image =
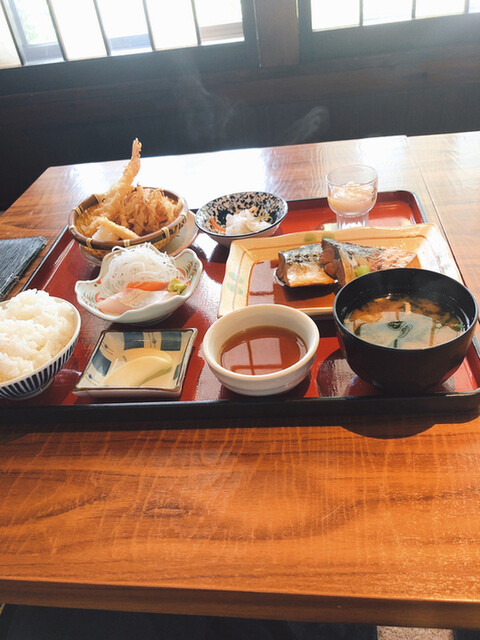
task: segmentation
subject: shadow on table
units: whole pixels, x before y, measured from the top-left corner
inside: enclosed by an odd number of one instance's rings
[[[361,436],[378,439],[397,439],[411,437],[427,431],[436,425],[449,424],[466,424],[478,417],[478,412],[467,412],[459,414],[401,415],[336,416],[332,415],[318,416],[283,417],[265,412],[268,417],[246,417],[223,419],[202,418],[186,420],[164,419],[144,420],[139,410],[138,420],[104,421],[99,420],[71,421],[37,421],[32,411],[31,421],[4,423],[0,432],[0,444],[7,444],[27,434],[36,433],[88,432],[127,431],[158,431],[201,430],[231,431],[257,429],[273,429],[280,430],[292,428],[310,428],[314,430],[339,427]]]
[[[376,626],[337,624],[292,622],[199,616],[195,616],[84,610],[11,605],[6,607],[0,618],[0,639],[5,640],[87,640],[377,640]]]

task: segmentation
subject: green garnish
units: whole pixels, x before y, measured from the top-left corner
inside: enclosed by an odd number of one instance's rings
[[[370,272],[370,267],[367,265],[364,265],[357,267],[354,272],[356,277],[358,277]]]
[[[182,282],[177,278],[173,278],[169,284],[168,287],[168,291],[174,293],[180,294],[184,292],[188,285],[188,283]]]

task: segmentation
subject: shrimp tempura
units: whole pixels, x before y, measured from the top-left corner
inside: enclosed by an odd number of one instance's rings
[[[126,226],[127,222],[124,212],[123,202],[125,197],[131,192],[133,181],[140,169],[140,153],[142,146],[138,139],[134,139],[132,147],[131,159],[125,167],[121,178],[115,183],[110,188],[105,194],[102,203],[103,214],[110,220],[118,217],[121,224]]]

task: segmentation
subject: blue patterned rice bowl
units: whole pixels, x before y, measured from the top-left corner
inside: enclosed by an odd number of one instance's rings
[[[81,324],[80,314],[76,308],[65,300],[61,300],[71,307],[74,320],[74,329],[73,334],[65,346],[54,356],[42,365],[30,372],[13,379],[0,383],[0,399],[15,400],[22,400],[36,396],[43,392],[53,381],[54,377],[63,367],[72,355],[78,340]]]

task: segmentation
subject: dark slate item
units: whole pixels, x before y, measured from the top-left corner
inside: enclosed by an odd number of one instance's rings
[[[18,281],[24,273],[32,261],[46,245],[46,239],[43,237],[30,237],[24,238],[4,239],[0,240],[0,301],[4,299],[12,288]]]

